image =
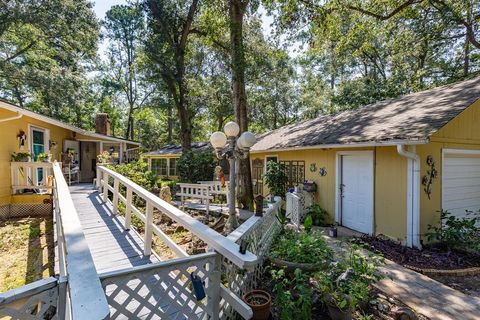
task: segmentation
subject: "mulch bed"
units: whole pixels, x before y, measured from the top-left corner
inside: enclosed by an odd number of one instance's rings
[[[354,242],[363,244],[370,250],[381,254],[386,258],[406,267],[410,266],[423,269],[437,269],[448,270],[461,269],[475,267],[480,267],[480,255],[478,254],[463,252],[457,250],[453,250],[448,252],[443,248],[436,246],[429,246],[421,250],[404,246],[398,243],[380,236],[370,236],[366,235],[359,238],[353,239]]]

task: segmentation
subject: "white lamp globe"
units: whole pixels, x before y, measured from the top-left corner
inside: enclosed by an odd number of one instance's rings
[[[239,134],[240,130],[239,126],[236,122],[230,121],[224,126],[224,130],[225,134],[229,137],[235,137]]]
[[[210,142],[215,149],[223,148],[225,145],[227,141],[227,139],[224,133],[219,131],[215,132],[210,136]]]
[[[254,134],[250,132],[247,131],[243,133],[242,134],[238,140],[241,147],[245,149],[251,148],[255,143],[256,142],[256,138]]]

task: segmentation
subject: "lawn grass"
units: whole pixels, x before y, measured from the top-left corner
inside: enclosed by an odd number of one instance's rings
[[[0,262],[0,292],[4,292],[52,275],[54,274],[54,245],[53,224],[51,218],[40,217],[38,218],[28,218],[12,221],[0,222]]]

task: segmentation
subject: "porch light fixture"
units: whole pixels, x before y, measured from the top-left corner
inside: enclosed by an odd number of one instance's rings
[[[249,131],[244,132],[238,137],[240,130],[239,126],[236,122],[230,121],[224,127],[224,132],[216,131],[210,137],[210,142],[215,149],[218,160],[228,159],[230,167],[229,180],[229,216],[225,226],[226,232],[230,232],[237,228],[239,224],[236,215],[235,201],[236,187],[236,169],[235,167],[237,159],[246,159],[249,153],[249,149],[255,144],[256,140],[255,135]]]

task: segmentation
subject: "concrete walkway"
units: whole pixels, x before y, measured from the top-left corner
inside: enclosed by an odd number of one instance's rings
[[[394,297],[401,301],[416,312],[434,320],[480,320],[480,298],[467,295],[462,293],[426,276],[404,267],[392,261],[385,259],[385,265],[381,267],[381,271],[389,276],[375,285],[378,289],[382,291],[387,295]],[[324,229],[325,238],[332,246],[336,250],[345,250],[345,242],[340,246],[340,240],[325,236],[329,233]],[[345,239],[354,235],[350,229],[339,227],[339,236]]]
[[[385,260],[386,264],[382,267],[382,271],[390,275],[391,279],[385,279],[375,285],[376,287],[387,294],[395,297],[417,312],[431,319],[448,320],[476,320],[480,319],[480,299],[472,296],[466,295],[439,282],[419,273],[401,266],[389,260]]]

